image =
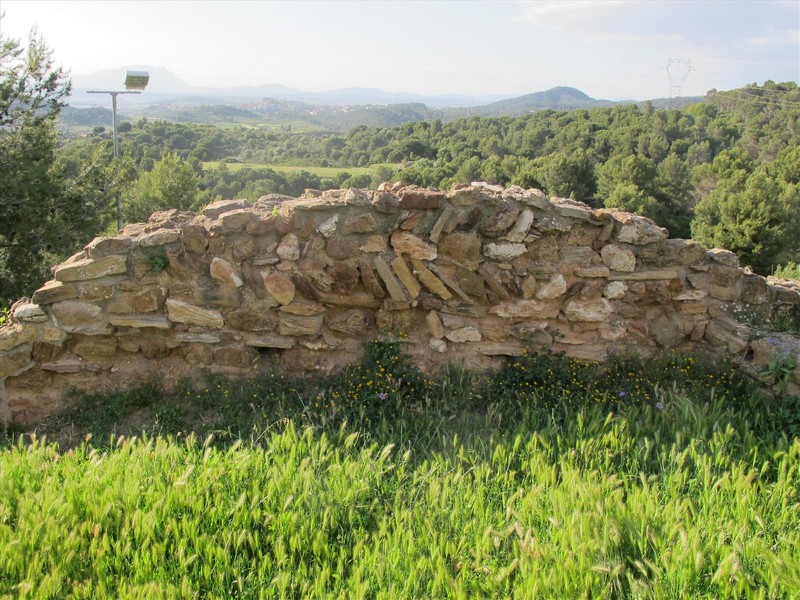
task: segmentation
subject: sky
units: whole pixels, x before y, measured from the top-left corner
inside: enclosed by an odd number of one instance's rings
[[[611,0],[537,1],[365,1],[357,2],[157,1],[62,1],[0,0],[0,35],[25,40],[34,25],[52,50],[57,63],[75,75],[139,65],[163,66],[189,85],[220,87],[276,83],[313,93],[349,87],[379,88],[389,92],[516,96],[562,85],[575,87],[596,98],[636,100],[674,95],[704,95],[710,88],[729,89],[756,82],[800,80],[800,1]]]

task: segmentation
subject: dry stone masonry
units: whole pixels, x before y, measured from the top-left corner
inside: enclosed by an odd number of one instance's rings
[[[238,375],[274,365],[286,372],[315,372],[323,376],[360,359],[364,341],[385,333],[405,338],[407,351],[424,370],[435,371],[453,360],[478,371],[499,366],[502,357],[518,354],[528,345],[593,360],[603,360],[613,352],[651,353],[659,349],[705,343],[740,354],[753,350],[757,359],[767,363],[778,351],[800,357],[798,340],[776,335],[753,342],[740,313],[763,317],[776,305],[800,304],[800,291],[783,282],[769,281],[740,267],[732,252],[705,249],[691,240],[669,239],[667,231],[644,217],[613,210],[595,210],[577,201],[547,197],[540,191],[475,184],[444,192],[385,184],[378,190],[308,191],[299,199],[271,194],[252,204],[240,199],[214,203],[198,214],[173,211],[154,213],[147,223],[128,225],[116,237],[99,237],[53,271],[53,279],[14,307],[11,323],[0,329],[0,422],[32,423],[63,407],[63,393],[71,386],[87,389],[136,384],[159,374],[168,381],[205,371]]]

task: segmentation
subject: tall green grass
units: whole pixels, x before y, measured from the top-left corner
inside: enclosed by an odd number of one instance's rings
[[[205,419],[217,435],[109,437],[100,448],[85,442],[65,452],[37,437],[19,436],[0,452],[0,598],[41,598],[792,598],[800,596],[800,438],[772,420],[775,408],[744,385],[694,358],[669,356],[645,373],[622,361],[602,373],[562,357],[528,355],[515,360],[487,382],[454,365],[440,379],[418,375],[393,344],[377,344],[367,349],[367,362],[344,373],[323,390],[308,383],[273,378],[230,386],[215,380],[201,388],[176,390],[174,399],[189,393],[198,418],[148,391],[115,404],[139,413],[146,404],[183,433]],[[223,428],[228,416],[244,414],[247,402],[252,416]],[[358,393],[366,408],[347,401]]]

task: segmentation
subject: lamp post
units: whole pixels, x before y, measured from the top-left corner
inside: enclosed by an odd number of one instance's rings
[[[112,113],[113,135],[114,158],[119,160],[119,148],[117,118],[117,96],[121,94],[140,94],[146,87],[149,81],[149,73],[145,71],[127,71],[125,82],[126,91],[98,90],[88,90],[87,93],[94,94],[98,94],[102,93],[111,95],[112,99]],[[121,196],[117,193],[117,212],[118,230],[123,228],[122,213]]]

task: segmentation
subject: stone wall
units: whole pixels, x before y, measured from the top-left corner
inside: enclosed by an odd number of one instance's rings
[[[32,423],[62,407],[62,393],[70,386],[94,389],[143,381],[157,373],[169,381],[186,374],[220,372],[237,375],[274,365],[286,371],[328,374],[359,359],[364,341],[382,333],[404,337],[408,354],[424,369],[433,371],[454,360],[478,371],[499,366],[502,357],[521,352],[526,344],[600,361],[613,352],[653,353],[656,349],[707,343],[741,354],[749,350],[749,333],[740,316],[763,318],[775,304],[800,304],[800,291],[740,269],[732,252],[705,249],[691,240],[668,239],[667,231],[643,217],[612,210],[593,210],[578,201],[545,197],[541,191],[473,184],[446,192],[385,185],[377,192],[354,189],[319,192],[310,189],[301,199],[267,195],[252,205],[243,200],[219,201],[199,213],[156,212],[147,223],[129,225],[115,237],[98,238],[53,271],[54,279],[14,306],[12,322],[0,330],[0,422]],[[763,362],[778,352],[800,352],[797,341],[780,335],[754,349]]]

